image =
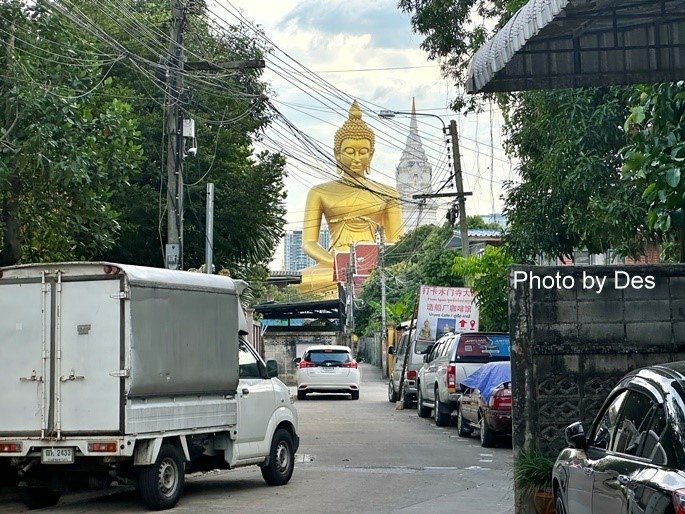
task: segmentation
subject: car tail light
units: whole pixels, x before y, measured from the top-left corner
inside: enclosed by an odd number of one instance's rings
[[[105,265],[103,268],[104,273],[107,274],[111,274],[115,275],[119,273],[121,269],[115,266],[109,265]]]
[[[456,364],[449,364],[447,370],[447,387],[449,392],[452,393],[456,391]]]
[[[356,360],[353,359],[353,360],[346,362],[342,364],[342,367],[347,368],[358,368],[358,364]]]
[[[315,364],[312,362],[304,360],[301,360],[299,363],[299,368],[302,369],[304,368],[315,367]]]
[[[672,495],[675,514],[685,514],[685,489],[680,489],[673,491]]]
[[[21,442],[9,442],[5,443],[0,443],[0,453],[20,453],[22,448]]]
[[[88,452],[101,452],[112,453],[117,451],[117,442],[93,442],[88,444]]]
[[[512,407],[512,396],[510,388],[500,388],[495,391],[490,398],[489,405],[492,409],[497,410],[510,410]]]
[[[408,370],[406,374],[407,381],[408,380],[415,380],[417,376],[417,372],[414,370]]]

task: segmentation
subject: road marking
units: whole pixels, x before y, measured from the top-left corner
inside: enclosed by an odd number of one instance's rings
[[[493,457],[493,454],[489,453],[481,453],[480,456],[483,457]]]
[[[486,463],[492,463],[493,461],[493,459],[480,459],[479,462]]]

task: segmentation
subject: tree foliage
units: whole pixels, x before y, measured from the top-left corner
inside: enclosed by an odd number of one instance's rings
[[[571,90],[531,92],[519,94],[510,102],[507,120],[507,150],[520,159],[520,183],[509,186],[505,200],[505,210],[508,226],[505,240],[513,256],[521,263],[537,256],[571,258],[574,250],[586,248],[592,253],[602,253],[613,247],[625,254],[639,255],[650,235],[645,226],[646,205],[633,185],[620,179],[620,150],[626,141],[620,127],[628,114],[627,101],[630,90],[625,88],[596,88]]]
[[[508,267],[515,262],[503,247],[486,246],[482,255],[473,255],[466,258],[458,255],[454,260],[451,271],[456,275],[465,277],[467,286],[473,290],[476,301],[479,307],[480,323],[480,329],[486,331],[508,331]]]
[[[677,230],[681,232],[685,226],[685,83],[667,83],[654,86],[642,86],[634,99],[634,105],[625,124],[625,129],[628,135],[628,143],[623,152],[624,156],[623,171],[625,179],[637,189],[647,204],[647,221],[650,228],[666,234]],[[685,259],[681,254],[680,260]]]
[[[118,214],[110,202],[119,186],[135,174],[142,155],[136,118],[129,104],[116,98],[124,89],[108,77],[102,64],[79,56],[92,55],[93,40],[82,33],[77,37],[61,19],[46,12],[40,3],[24,8],[16,1],[0,3],[0,30],[7,36],[0,50],[0,93],[0,199],[2,206],[0,222],[3,232],[0,265],[14,264],[21,259],[34,261],[84,259],[97,251],[114,246],[118,228]],[[81,93],[98,88],[102,95],[85,95]]]

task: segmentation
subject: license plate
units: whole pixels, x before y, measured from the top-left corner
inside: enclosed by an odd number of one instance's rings
[[[320,368],[320,371],[324,373],[334,373],[336,372],[336,368],[330,367],[324,367]]]
[[[41,462],[44,464],[70,464],[74,462],[74,448],[42,448]]]

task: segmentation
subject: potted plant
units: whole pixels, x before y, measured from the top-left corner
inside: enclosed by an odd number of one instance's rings
[[[554,501],[552,475],[553,468],[556,458],[535,448],[526,451],[522,451],[516,459],[514,463],[514,479],[516,484],[519,489],[532,495],[534,499],[535,506],[537,514],[554,514],[555,510]]]

